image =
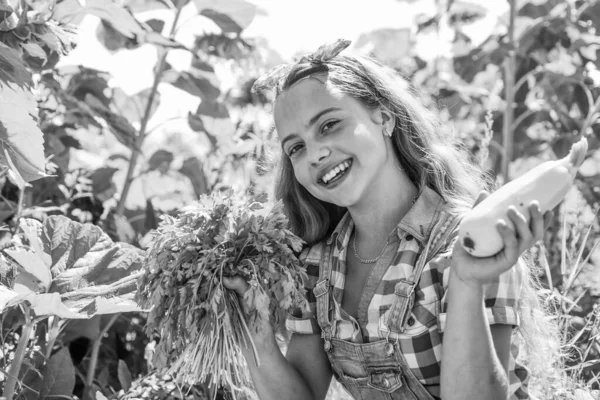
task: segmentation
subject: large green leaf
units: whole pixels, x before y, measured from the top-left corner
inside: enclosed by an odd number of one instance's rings
[[[10,257],[19,249],[18,245],[4,252],[21,267],[17,279],[20,284],[17,295],[10,298],[12,287],[4,287],[0,301],[0,309],[28,301],[36,315],[55,315],[65,318],[88,318],[94,315],[133,311],[141,311],[133,299],[140,272],[143,251],[123,243],[115,243],[97,226],[90,224],[80,224],[62,216],[52,216],[47,218],[43,224],[36,220],[24,219],[23,228],[27,232],[23,247],[27,252],[27,257]],[[42,263],[46,265],[52,276],[52,282],[47,290],[35,282],[29,283],[26,279],[18,280],[22,276],[29,279],[32,271],[39,276]],[[34,268],[30,265],[22,265],[29,263],[32,253],[42,261],[36,262]]]
[[[62,347],[59,351],[52,355],[41,369],[40,374],[43,378],[34,380],[35,386],[30,388],[39,392],[39,397],[34,397],[39,399],[56,398],[60,397],[71,398],[75,384],[75,369],[69,351],[67,347]],[[29,396],[28,398],[34,398]]]
[[[194,3],[200,14],[210,19],[218,25],[224,33],[235,33],[239,34],[243,29],[247,28],[254,19],[258,12],[258,8],[254,5],[244,0],[193,0]]]
[[[37,113],[37,103],[31,91],[31,76],[16,51],[0,43],[0,164],[7,166],[13,163],[17,171],[24,180],[28,182],[45,176],[45,161],[43,145],[43,134],[36,123]]]

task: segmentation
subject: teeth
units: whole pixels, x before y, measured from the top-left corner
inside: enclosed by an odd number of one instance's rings
[[[349,161],[345,161],[337,166],[331,170],[326,174],[323,176],[322,181],[326,184],[335,177],[341,172],[345,170],[350,166],[350,162]]]

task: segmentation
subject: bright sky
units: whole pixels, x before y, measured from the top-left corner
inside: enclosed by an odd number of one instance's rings
[[[361,0],[357,1],[347,0],[253,0],[251,1],[267,12],[268,16],[258,16],[246,31],[247,35],[260,35],[268,38],[270,44],[275,49],[285,58],[289,58],[296,52],[300,50],[313,50],[322,44],[339,38],[354,39],[361,33],[384,27],[401,28],[411,26],[413,13],[418,8],[405,2],[394,0],[373,0],[369,1]]]

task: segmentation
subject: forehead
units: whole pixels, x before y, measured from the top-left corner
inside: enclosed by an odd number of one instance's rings
[[[322,110],[330,107],[347,108],[352,106],[350,97],[342,93],[327,82],[324,83],[319,79],[312,77],[301,80],[284,91],[277,97],[274,106],[274,116],[275,124],[280,135],[286,132],[299,129],[308,123],[311,117]]]

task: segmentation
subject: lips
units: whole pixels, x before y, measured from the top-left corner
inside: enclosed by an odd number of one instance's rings
[[[347,159],[337,164],[330,168],[325,168],[320,172],[317,180],[319,184],[324,185],[329,185],[334,182],[338,181],[341,178],[347,174],[352,165],[352,159]]]

